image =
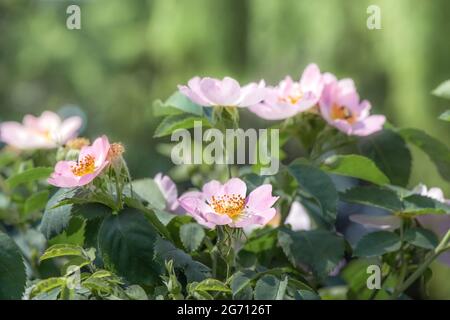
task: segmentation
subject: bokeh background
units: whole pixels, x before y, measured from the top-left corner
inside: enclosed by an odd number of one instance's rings
[[[297,79],[308,62],[316,62],[324,70],[335,73],[339,77],[351,77],[355,80],[361,95],[372,102],[375,112],[385,114],[395,126],[420,128],[450,145],[450,125],[435,119],[450,106],[448,102],[432,96],[431,92],[437,85],[450,77],[450,0],[421,1],[417,0],[314,0],[84,0],[0,0],[0,120],[20,120],[26,112],[37,114],[49,108],[64,113],[84,112],[87,120],[85,135],[91,137],[105,133],[113,140],[124,142],[128,151],[126,156],[134,177],[147,177],[170,168],[170,162],[154,150],[159,142],[151,137],[159,120],[152,115],[151,106],[154,99],[165,99],[176,90],[176,85],[185,82],[194,75],[232,76],[244,83],[265,78],[268,83],[276,83],[288,73]],[[426,157],[417,150],[413,150],[415,160],[411,186],[420,182],[443,188],[450,198],[450,185],[441,179]],[[450,299],[450,269],[435,263],[431,297]],[[67,30],[66,25],[66,9],[71,3],[81,6],[82,30]],[[382,30],[367,30],[367,8],[371,3],[381,7]],[[250,124],[255,119],[249,115],[243,119]]]

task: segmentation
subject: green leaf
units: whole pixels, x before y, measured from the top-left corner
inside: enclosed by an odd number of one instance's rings
[[[342,269],[340,276],[347,284],[348,289],[347,294],[347,299],[354,300],[368,300],[373,293],[373,291],[367,287],[367,282],[368,278],[372,273],[368,272],[368,267],[376,265],[381,267],[380,259],[376,258],[361,258],[352,260]],[[394,275],[394,278],[390,272],[390,276],[384,280],[383,289],[386,288],[393,287],[398,284]],[[384,290],[379,290],[376,299],[388,299],[390,295]]]
[[[2,149],[0,153],[0,169],[7,166],[8,165],[13,162],[18,158],[18,155],[13,152],[7,151],[4,149]]]
[[[271,275],[265,275],[258,280],[255,287],[255,291],[254,295],[256,300],[283,300],[287,287],[288,281],[288,277],[281,281],[277,278]]]
[[[321,300],[320,296],[315,293],[315,292],[307,290],[297,290],[296,292],[295,290],[294,298],[297,300]]]
[[[340,194],[340,199],[347,202],[356,203],[377,207],[390,211],[395,212],[399,212],[403,209],[401,200],[395,192],[393,191],[375,186],[365,186],[363,187],[355,187],[347,190],[343,193]]]
[[[446,111],[439,116],[439,119],[445,121],[450,122],[450,110],[448,110]]]
[[[445,144],[429,135],[421,130],[409,128],[399,129],[398,131],[405,140],[419,148],[426,153],[436,166],[441,176],[448,181],[450,181],[450,149]]]
[[[450,214],[450,205],[445,203],[441,202],[429,197],[416,194],[413,194],[403,198],[403,207],[402,214],[408,216],[415,216],[425,214]]]
[[[360,179],[371,182],[375,184],[382,185],[389,184],[390,182],[386,176],[375,164],[372,160],[362,156],[356,155],[336,155],[330,157],[325,160],[321,167],[321,169],[330,173],[352,177]]]
[[[289,260],[295,267],[300,268],[305,265],[312,270],[317,277],[323,279],[337,266],[344,256],[345,248],[345,243],[342,238],[331,232],[323,230],[302,231],[296,232],[286,229],[281,229],[278,234],[278,244],[282,247],[283,251]]]
[[[178,114],[176,115],[171,115],[164,118],[155,130],[154,137],[157,138],[163,137],[171,134],[178,129],[190,129],[194,127],[195,122],[199,122],[203,128],[212,126],[205,118],[194,116],[187,114]]]
[[[193,288],[194,290],[205,291],[213,291],[231,293],[231,290],[227,285],[220,281],[215,279],[205,279],[199,283]]]
[[[40,261],[44,261],[44,260],[58,257],[73,256],[85,257],[85,255],[84,251],[82,247],[76,245],[66,244],[56,244],[47,249],[44,253],[40,258]]]
[[[153,109],[155,117],[156,116],[170,115],[177,114],[183,112],[194,114],[200,117],[203,113],[202,107],[194,103],[189,99],[181,93],[177,91],[164,102],[164,103],[157,99],[153,104]]]
[[[320,207],[321,211],[321,217],[325,223],[326,223],[330,226],[334,225],[336,215],[338,195],[334,185],[330,177],[322,171],[312,166],[297,161],[289,165],[288,169],[291,174],[297,181],[301,189],[310,195],[317,203]]]
[[[49,239],[56,235],[61,233],[63,229],[67,226],[71,218],[73,205],[69,204],[58,206],[59,203],[65,199],[69,198],[74,195],[75,195],[76,189],[59,189],[49,200],[45,209],[43,217],[40,226],[40,230],[44,235],[48,239]]]
[[[138,195],[141,199],[145,201],[154,209],[164,210],[166,206],[166,201],[158,186],[153,179],[147,178],[146,179],[134,180],[132,183],[133,192]]]
[[[433,90],[432,94],[439,97],[447,99],[450,99],[450,80],[447,80],[439,85],[436,89]]]
[[[190,252],[197,250],[201,244],[205,236],[205,231],[201,226],[196,223],[190,223],[181,226],[180,231],[180,238],[186,250]]]
[[[41,210],[45,208],[48,198],[49,194],[49,190],[43,190],[33,194],[25,201],[24,208],[24,214],[27,215],[27,214]]]
[[[150,224],[141,212],[131,208],[126,208],[118,214],[109,216],[102,221],[98,235],[98,244],[101,256],[108,269],[127,279],[131,283],[147,285],[153,285],[159,281],[159,276],[163,270],[162,265],[154,260],[154,247],[155,243],[159,237],[157,232]]]
[[[402,137],[394,131],[387,129],[380,132],[361,139],[358,145],[363,155],[373,160],[377,166],[389,179],[393,184],[401,186],[406,186],[408,183],[411,170],[412,160],[411,153]]]
[[[210,270],[208,267],[201,263],[192,259],[192,257],[183,251],[177,248],[169,241],[158,238],[155,245],[155,250],[157,259],[164,261],[168,261],[173,260],[175,267],[183,270],[188,282],[201,281],[211,276]]]
[[[353,253],[355,256],[364,257],[371,257],[380,256],[384,254],[389,252],[393,252],[399,250],[401,246],[401,240],[399,236],[395,233],[386,231],[378,231],[376,232],[369,233],[362,237],[357,244],[355,249]]]
[[[66,279],[62,277],[53,277],[55,278],[50,278],[40,281],[35,285],[33,287],[30,293],[30,298],[33,298],[40,294],[49,292],[57,288],[63,287],[66,283]]]
[[[20,173],[14,175],[10,177],[6,180],[6,182],[10,188],[14,188],[19,185],[39,180],[46,179],[48,178],[53,171],[53,168],[43,167],[38,167],[34,168],[28,169]]]
[[[137,285],[132,285],[128,287],[127,287],[125,291],[125,293],[130,299],[135,300],[148,300],[148,297],[144,289],[141,287]]]
[[[13,240],[4,233],[0,231],[0,300],[21,299],[23,293],[25,288],[26,278],[25,266],[23,260],[20,250]]]
[[[84,243],[84,236],[86,224],[85,220],[81,218],[77,217],[72,217],[66,229],[60,234],[48,240],[48,245],[52,246],[58,244],[68,244],[83,247]]]
[[[411,228],[406,231],[404,235],[404,240],[409,243],[418,247],[419,247],[432,250],[433,249],[437,246],[439,241],[436,235],[432,232],[426,229],[418,228]]]
[[[253,281],[257,274],[251,270],[244,269],[235,273],[232,277],[231,282],[231,287],[233,299],[238,300],[251,300],[253,297],[253,290],[251,285]]]

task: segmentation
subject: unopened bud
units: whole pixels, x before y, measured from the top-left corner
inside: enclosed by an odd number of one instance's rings
[[[125,152],[125,150],[124,146],[120,143],[112,143],[110,146],[109,154],[108,155],[111,161],[115,162],[114,161],[121,158],[123,153]]]

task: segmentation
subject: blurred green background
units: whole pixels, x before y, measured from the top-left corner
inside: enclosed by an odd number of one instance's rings
[[[317,62],[322,70],[329,71],[340,77],[351,77],[355,80],[361,95],[372,102],[375,112],[385,114],[395,126],[420,128],[449,145],[450,125],[435,118],[449,107],[447,102],[429,94],[437,85],[450,77],[450,43],[447,38],[450,31],[450,0],[421,1],[417,0],[346,0],[342,1],[324,0],[307,1],[297,0],[105,0],[68,1],[59,0],[0,0],[0,120],[20,120],[25,113],[37,114],[46,109],[58,110],[64,106],[75,105],[85,112],[88,120],[85,135],[91,137],[105,133],[114,141],[122,141],[128,149],[126,157],[135,177],[151,176],[170,167],[170,162],[155,151],[156,141],[151,137],[159,120],[154,118],[151,111],[152,101],[158,98],[166,99],[176,89],[176,85],[185,82],[194,75],[232,76],[244,83],[264,78],[268,83],[275,84],[288,73],[297,79],[308,62]],[[414,150],[414,173],[410,181],[411,187],[420,182],[443,188],[450,198],[450,185],[442,180],[424,154]],[[436,274],[432,281],[434,297],[450,298],[450,281],[441,281],[450,275],[449,268],[435,267]],[[67,30],[66,25],[66,9],[71,3],[81,6],[82,30]],[[382,30],[367,30],[367,8],[371,3],[381,7]],[[248,114],[244,121],[254,121]]]

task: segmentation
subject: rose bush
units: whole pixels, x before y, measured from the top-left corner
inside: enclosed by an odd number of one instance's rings
[[[192,129],[196,123],[222,130],[239,127],[239,113],[248,112],[268,121],[268,128],[280,131],[280,148],[293,141],[303,156],[292,160],[286,153],[280,153],[281,166],[278,173],[268,176],[258,174],[264,165],[184,164],[150,178],[134,180],[126,164],[126,152],[136,152],[103,136],[92,141],[76,135],[82,124],[79,118],[60,119],[55,113],[46,111],[39,117],[25,116],[23,123],[5,122],[0,125],[0,139],[5,144],[0,154],[0,299],[9,299],[389,299],[415,297],[413,287],[425,284],[430,278],[429,266],[435,260],[448,264],[446,251],[450,249],[450,205],[440,189],[421,186],[408,190],[412,159],[410,147],[415,146],[427,154],[445,180],[450,181],[450,150],[445,144],[418,129],[398,128],[387,122],[384,116],[371,114],[371,103],[360,98],[352,79],[340,79],[329,73],[322,73],[317,65],[310,64],[296,83],[289,75],[276,86],[269,86],[263,81],[242,86],[234,79],[193,78],[164,102],[154,102],[155,115],[164,117],[155,132],[156,139],[168,136],[180,129]],[[366,227],[365,234],[357,239],[350,239],[337,225],[337,218],[351,212],[350,220]],[[380,266],[381,288],[372,290],[367,287],[368,265]]]

